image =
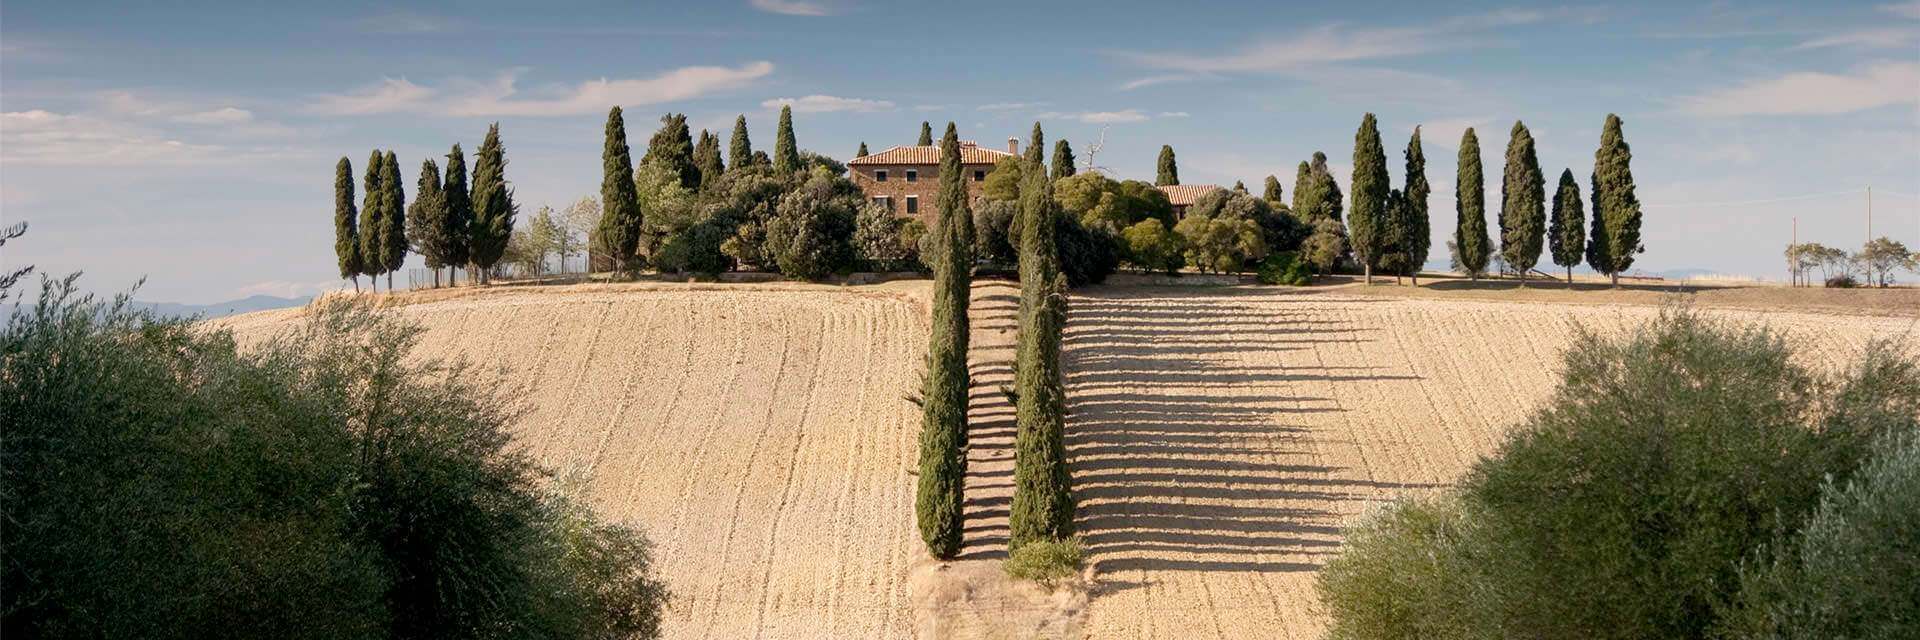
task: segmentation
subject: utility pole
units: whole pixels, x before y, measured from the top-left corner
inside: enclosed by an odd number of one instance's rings
[[[1866,186],[1866,242],[1871,244],[1872,238],[1872,196],[1871,185]],[[1873,274],[1871,262],[1863,262],[1862,267],[1865,273],[1868,286],[1873,282]],[[1863,244],[1863,253],[1867,246]]]
[[[1792,223],[1789,249],[1790,273],[1790,286],[1797,287],[1801,285],[1800,278],[1800,250],[1797,240],[1797,216],[1793,216]]]

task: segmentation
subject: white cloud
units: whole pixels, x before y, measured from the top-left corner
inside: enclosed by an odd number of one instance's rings
[[[1393,58],[1476,44],[1470,33],[1542,21],[1547,15],[1538,11],[1511,9],[1484,14],[1457,17],[1418,27],[1366,28],[1347,28],[1340,25],[1325,25],[1287,36],[1262,39],[1232,52],[1212,55],[1157,52],[1121,52],[1116,55],[1145,67],[1204,73],[1261,72],[1283,72],[1296,71],[1318,64]]]
[[[1907,0],[1909,1],[1879,6],[1881,10],[1892,14],[1911,19],[1920,20],[1920,0]]]
[[[400,112],[462,116],[556,116],[594,113],[616,105],[635,106],[689,99],[712,93],[744,87],[774,71],[771,62],[757,61],[736,67],[704,66],[681,67],[650,78],[587,81],[571,87],[560,87],[536,92],[538,97],[523,97],[517,85],[520,70],[509,70],[485,85],[453,80],[451,88],[433,88],[417,85],[406,79],[385,78],[377,84],[347,93],[320,96],[313,110],[323,114],[358,115]]]
[[[1051,112],[1041,113],[1037,117],[1041,119],[1058,119],[1073,120],[1090,124],[1111,124],[1143,122],[1150,119],[1149,115],[1137,109],[1128,109],[1119,111],[1081,112]]]
[[[1895,28],[1878,28],[1845,32],[1805,41],[1791,48],[1791,50],[1808,50],[1828,48],[1901,49],[1920,39],[1920,30]]]
[[[1173,112],[1160,112],[1157,117],[1164,118],[1183,118],[1190,117],[1190,113],[1183,111],[1177,111]]]
[[[783,105],[791,105],[793,111],[801,113],[850,112],[866,112],[889,111],[896,107],[892,101],[851,98],[814,94],[798,98],[778,98],[762,101],[761,106],[768,109],[775,109]]]
[[[223,148],[216,145],[196,144],[170,138],[159,132],[124,121],[36,110],[0,113],[0,161],[24,165],[79,165],[112,166],[197,164],[216,161],[228,157]]]
[[[1713,90],[1679,99],[1679,109],[1685,113],[1702,116],[1841,114],[1897,104],[1920,104],[1920,63],[1884,62],[1869,66],[1854,74],[1832,74],[1812,72],[1797,72],[1774,78],[1758,80],[1734,87]]]
[[[1168,74],[1144,77],[1128,81],[1119,85],[1118,90],[1129,91],[1161,84],[1190,81],[1203,76],[1197,74]]]
[[[174,121],[190,124],[226,125],[246,123],[253,120],[253,115],[249,110],[232,107],[223,107],[211,110],[189,113],[174,117]]]
[[[917,105],[912,108],[916,111],[925,112],[938,111],[946,109],[947,107],[943,105]]]
[[[975,110],[986,111],[1005,111],[1026,109],[1045,106],[1049,103],[1043,102],[1005,102],[1001,103],[994,103],[977,106]]]
[[[750,5],[759,10],[783,15],[804,16],[824,16],[829,15],[833,12],[826,6],[820,3],[801,0],[750,0]]]

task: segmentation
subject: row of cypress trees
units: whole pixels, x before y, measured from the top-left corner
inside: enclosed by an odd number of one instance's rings
[[[439,286],[439,269],[465,265],[485,282],[486,274],[504,255],[518,208],[504,174],[506,160],[497,122],[490,126],[474,165],[474,181],[469,189],[464,154],[456,142],[448,155],[444,181],[434,160],[423,160],[413,204],[406,204],[398,162],[394,152],[375,150],[370,156],[363,182],[365,200],[356,212],[351,162],[344,156],[336,163],[335,251],[340,277],[353,280],[357,291],[361,274],[369,277],[377,288],[377,276],[384,274],[391,291],[393,272],[401,269],[408,251],[419,253]]]
[[[941,167],[937,206],[941,213],[934,231],[934,250],[929,262],[934,276],[932,323],[923,384],[923,415],[919,446],[919,471],[915,503],[918,531],[932,556],[948,560],[959,553],[962,541],[967,435],[967,406],[970,384],[967,359],[970,338],[968,305],[971,282],[971,214],[963,178],[956,127],[950,122],[941,143]]]

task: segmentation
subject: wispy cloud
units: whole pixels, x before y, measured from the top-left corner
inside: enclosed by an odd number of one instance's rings
[[[1910,28],[1873,28],[1843,32],[1812,39],[1794,46],[1790,50],[1808,50],[1830,48],[1892,49],[1906,48],[1920,39],[1920,29]]]
[[[1911,19],[1920,20],[1920,0],[1909,0],[1905,2],[1883,5],[1878,7],[1883,11],[1902,17]]]
[[[991,103],[978,106],[975,110],[986,111],[1005,111],[1027,109],[1047,106],[1047,102],[1003,102],[1001,103]]]
[[[892,111],[896,104],[890,101],[840,97],[816,94],[797,98],[774,98],[762,102],[761,107],[768,109],[776,109],[783,105],[790,105],[795,112],[806,113],[847,112],[869,112]]]
[[[1884,62],[1869,66],[1853,74],[1833,74],[1810,72],[1797,72],[1680,98],[1678,104],[1682,112],[1699,116],[1774,115],[1823,115],[1847,113],[1897,104],[1920,104],[1920,63]]]
[[[1268,73],[1298,71],[1312,65],[1388,59],[1478,44],[1470,34],[1499,28],[1540,22],[1548,16],[1544,11],[1510,9],[1490,13],[1457,17],[1422,26],[1350,28],[1337,24],[1319,26],[1299,33],[1261,39],[1230,52],[1215,54],[1159,52],[1118,52],[1113,55],[1145,67],[1202,73]]]
[[[383,78],[380,82],[351,92],[320,96],[311,110],[327,115],[362,115],[388,113],[441,113],[457,116],[564,116],[598,112],[614,105],[646,105],[694,98],[713,93],[741,88],[772,73],[774,66],[771,62],[759,61],[735,67],[705,66],[681,67],[650,78],[587,81],[574,86],[532,92],[533,97],[524,97],[517,85],[521,69],[506,71],[489,83],[477,84],[461,80],[450,81],[448,87],[435,88],[418,85],[404,78]]]
[[[224,150],[218,145],[196,144],[166,136],[163,132],[123,121],[82,115],[35,110],[0,113],[0,159],[8,163],[27,165],[82,165],[105,166],[172,165],[201,164],[222,159]]]
[[[1149,76],[1135,79],[1123,83],[1117,88],[1122,91],[1129,91],[1162,84],[1192,81],[1206,76],[1202,74],[1184,73],[1180,74],[1169,74]]]
[[[1072,112],[1050,112],[1040,113],[1037,117],[1043,120],[1054,119],[1073,120],[1090,124],[1114,124],[1143,122],[1152,118],[1148,114],[1137,109],[1127,109],[1118,111]]]
[[[1172,112],[1160,112],[1157,117],[1164,118],[1183,118],[1190,117],[1190,113],[1183,111],[1176,111]]]
[[[761,11],[785,15],[800,16],[825,16],[830,15],[834,12],[823,3],[800,0],[750,0],[750,6]]]
[[[229,106],[215,109],[184,114],[174,117],[174,121],[190,124],[217,125],[227,125],[251,122],[253,118],[253,113],[247,110]]]
[[[445,15],[422,13],[404,10],[391,10],[364,17],[356,22],[356,26],[362,31],[370,33],[392,35],[413,35],[450,32],[456,30],[459,25],[456,21]]]

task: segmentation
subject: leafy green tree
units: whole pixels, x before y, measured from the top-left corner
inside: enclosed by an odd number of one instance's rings
[[[1118,268],[1123,250],[1118,235],[1105,229],[1085,225],[1077,218],[1067,215],[1057,216],[1055,231],[1062,270],[1071,288],[1101,283]]]
[[[1076,160],[1071,147],[1067,140],[1062,139],[1055,142],[1051,162],[1051,176],[1055,181],[1076,175]]]
[[[352,280],[357,292],[359,288],[358,277],[363,271],[359,247],[357,212],[354,200],[354,185],[350,160],[344,156],[337,162],[335,180],[336,200],[334,218],[336,234],[335,241],[336,260],[341,277]]]
[[[1097,172],[1089,172],[1060,180],[1054,187],[1056,199],[1067,216],[1090,228],[1116,236],[1124,229],[1148,218],[1161,219],[1164,225],[1173,225],[1175,216],[1172,205],[1165,193],[1149,183],[1133,180],[1115,181]]]
[[[450,268],[449,285],[453,284],[452,269],[471,263],[471,227],[473,215],[464,157],[461,147],[456,142],[447,156],[446,177],[442,185],[442,193],[445,200],[444,235],[446,243],[443,261]],[[469,270],[468,279],[472,281],[473,275]]]
[[[440,269],[448,264],[445,260],[447,240],[445,234],[446,202],[441,183],[441,174],[437,164],[430,158],[423,160],[417,183],[415,201],[409,206],[406,220],[407,240],[432,274],[434,288],[440,287]]]
[[[1544,182],[1535,151],[1535,144],[1529,131],[1523,123],[1516,120],[1507,150],[1502,193],[1503,203],[1500,217],[1502,258],[1507,267],[1518,273],[1524,286],[1528,273],[1536,264],[1541,253],[1546,224]]]
[[[603,148],[603,180],[600,191],[601,213],[594,249],[605,252],[618,272],[635,271],[641,236],[646,222],[639,202],[621,108],[616,106],[610,110],[605,128]],[[737,147],[745,138],[744,119],[735,126],[735,142]]]
[[[1325,153],[1315,152],[1310,163],[1302,162],[1297,174],[1293,200],[1292,213],[1307,225],[1312,226],[1322,219],[1331,219],[1337,222],[1342,221],[1342,196],[1336,181],[1327,167]]]
[[[989,200],[1016,202],[1020,200],[1019,190],[1024,182],[1027,165],[1023,159],[1016,157],[1002,157],[996,162],[995,166],[987,175],[982,187],[982,196]]]
[[[1469,127],[1463,135],[1458,154],[1457,166],[1456,203],[1457,220],[1453,247],[1456,266],[1476,281],[1485,271],[1489,262],[1491,242],[1487,234],[1484,199],[1484,184],[1479,144],[1473,128]]]
[[[861,141],[854,157],[857,159],[869,155],[868,146],[864,141]]]
[[[1186,247],[1185,261],[1203,272],[1240,272],[1250,264],[1264,259],[1268,253],[1262,229],[1254,220],[1228,215],[1211,216],[1190,211],[1173,229],[1181,236]]]
[[[392,290],[392,274],[402,268],[408,247],[405,231],[405,201],[403,189],[403,181],[395,154],[390,150],[385,153],[382,162],[383,205],[385,214],[381,221],[380,235],[382,240],[381,257],[388,280],[388,288]]]
[[[919,136],[915,145],[922,146],[930,146],[934,145],[930,123],[923,120]]]
[[[848,199],[823,197],[814,190],[800,189],[789,192],[782,198],[766,228],[766,254],[773,258],[781,273],[791,278],[806,280],[815,280],[834,273],[850,271],[853,265],[854,253],[852,242],[855,224],[855,213]]]
[[[1410,226],[1411,208],[1402,191],[1398,189],[1390,189],[1384,205],[1379,227],[1375,232],[1380,238],[1377,263],[1384,272],[1394,274],[1397,285],[1401,275],[1413,269],[1404,243]]]
[[[1365,275],[1366,283],[1371,284],[1372,271],[1383,255],[1391,251],[1391,240],[1386,233],[1387,199],[1390,188],[1384,152],[1374,115],[1367,112],[1356,134],[1351,193],[1351,212],[1347,221],[1351,247]]]
[[[499,139],[499,124],[492,123],[476,158],[471,198],[475,210],[472,225],[472,259],[483,283],[487,281],[487,272],[504,254],[518,209],[513,200],[513,193],[504,175],[506,160],[503,146]]]
[[[1261,228],[1263,238],[1269,251],[1291,251],[1297,248],[1309,231],[1287,212],[1278,211],[1264,199],[1256,198],[1249,193],[1222,189],[1211,191],[1197,199],[1187,211],[1188,215],[1201,215],[1213,218],[1228,218],[1253,221]]]
[[[1283,196],[1283,191],[1281,183],[1276,176],[1268,175],[1265,180],[1262,198],[1274,207],[1283,207],[1287,206]]]
[[[1344,229],[1338,220],[1322,218],[1312,224],[1311,232],[1301,246],[1301,258],[1323,275],[1330,273],[1334,266],[1347,251]]]
[[[1165,186],[1178,185],[1179,181],[1175,154],[1170,145],[1163,145],[1158,157],[1157,164],[1156,186]]]
[[[1019,257],[1016,245],[1019,241],[1014,237],[1015,227],[1014,220],[1019,217],[1020,201],[995,199],[982,195],[971,204],[976,232],[974,238],[974,254],[977,261],[995,265],[1012,266],[1017,265]]]
[[[370,278],[370,288],[378,292],[378,276],[385,272],[383,251],[385,240],[381,234],[386,214],[386,192],[382,184],[385,174],[382,168],[384,157],[380,150],[375,149],[370,156],[363,180],[363,201],[357,233],[362,273]]]
[[[1127,261],[1144,271],[1160,271],[1170,274],[1176,273],[1184,264],[1185,246],[1181,237],[1168,228],[1158,219],[1147,219],[1127,228],[1122,234],[1128,248]]]
[[[799,154],[792,124],[792,113],[790,105],[783,105],[780,113],[773,161],[773,165],[776,170],[783,173],[790,173],[800,169]]]
[[[864,269],[877,272],[915,270],[921,267],[918,252],[919,240],[927,233],[924,223],[917,219],[901,217],[878,205],[869,203],[860,207],[856,214],[854,241],[855,261]]]
[[[736,169],[752,164],[754,153],[752,148],[746,121],[743,115],[738,115],[731,135],[728,155],[729,169]]]
[[[1548,234],[1553,262],[1566,268],[1568,287],[1572,285],[1572,268],[1581,263],[1585,250],[1584,246],[1586,227],[1584,208],[1578,185],[1570,169],[1566,169],[1561,176],[1553,204]]]
[[[962,519],[967,439],[967,407],[970,384],[967,363],[969,335],[968,310],[970,287],[970,240],[961,220],[969,216],[956,127],[950,122],[941,143],[942,161],[938,207],[940,213],[935,234],[937,250],[932,257],[935,282],[929,350],[923,382],[923,422],[920,437],[916,516],[919,533],[932,556],[951,560],[960,549],[964,524]]]
[[[1031,227],[1021,235],[1020,279],[1021,291],[1015,382],[1016,403],[1015,484],[1009,515],[1009,549],[1015,550],[1030,542],[1064,540],[1073,534],[1074,509],[1064,442],[1065,396],[1060,356],[1066,313],[1066,283],[1058,268],[1057,244],[1053,235],[1058,206],[1050,190],[1050,180],[1039,162],[1029,160],[1022,192],[1022,219]]]
[[[642,165],[659,164],[673,170],[683,188],[694,190],[699,187],[701,180],[699,164],[695,160],[694,141],[691,136],[684,114],[670,113],[661,117],[661,127],[649,139],[648,147],[641,160]]]
[[[1884,236],[1867,242],[1855,257],[1855,261],[1862,265],[1868,273],[1869,284],[1876,284],[1881,287],[1888,287],[1893,281],[1893,274],[1896,269],[1904,268],[1910,270],[1916,269],[1915,255],[1902,243]]]
[[[1416,127],[1405,152],[1405,172],[1406,188],[1404,192],[1406,209],[1402,224],[1399,229],[1399,249],[1403,257],[1405,273],[1410,277],[1414,285],[1418,287],[1418,273],[1426,262],[1431,245],[1431,226],[1428,203],[1431,189],[1425,175],[1425,160],[1420,135],[1420,128]]]
[[[717,182],[724,171],[724,165],[722,160],[717,137],[703,128],[695,145],[694,159],[695,165],[699,172],[700,178],[698,186],[698,190],[705,190],[711,185]]]
[[[1621,127],[1622,121],[1617,115],[1609,114],[1605,122],[1600,145],[1595,154],[1595,167],[1591,176],[1592,220],[1593,229],[1586,246],[1588,264],[1597,271],[1608,275],[1613,285],[1618,286],[1618,275],[1630,269],[1636,255],[1644,251],[1640,230],[1642,214],[1630,167],[1632,155],[1630,146],[1625,142]]]

